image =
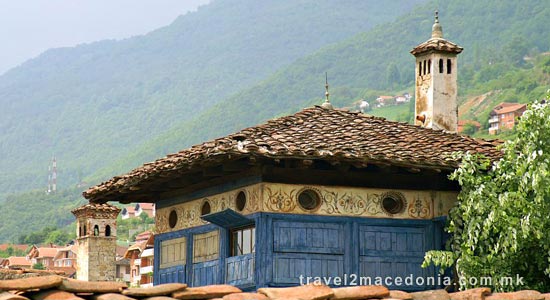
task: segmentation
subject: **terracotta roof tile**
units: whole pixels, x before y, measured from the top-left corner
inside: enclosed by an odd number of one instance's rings
[[[412,50],[410,52],[411,54],[416,55],[426,52],[431,51],[442,51],[454,53],[458,54],[462,52],[463,48],[454,43],[442,38],[432,38],[417,46]]]
[[[114,213],[118,214],[119,213],[121,209],[115,206],[111,205],[107,203],[97,204],[99,203],[89,203],[72,210],[71,212],[76,215],[82,213],[86,211],[105,212]]]
[[[7,258],[8,262],[10,266],[30,266],[33,264],[25,257],[12,256]]]
[[[512,105],[507,105],[494,110],[495,113],[497,114],[501,114],[518,111],[526,108],[526,104],[518,104],[516,103]]]
[[[177,171],[203,167],[212,161],[228,158],[249,157],[315,159],[337,160],[386,163],[403,166],[413,166],[439,168],[454,168],[459,164],[448,156],[455,151],[468,151],[479,152],[493,158],[498,158],[500,153],[495,147],[497,142],[478,139],[438,130],[434,130],[408,124],[389,121],[379,117],[341,110],[327,110],[317,106],[302,110],[296,114],[271,120],[264,124],[244,129],[236,133],[191,147],[139,167],[124,175],[118,176],[91,188],[83,193],[84,197],[92,201],[104,202],[107,195],[109,201],[116,200],[117,193],[131,191],[141,184],[154,182],[161,177],[177,176]]]

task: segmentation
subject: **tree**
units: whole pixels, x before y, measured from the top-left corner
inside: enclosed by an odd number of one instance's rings
[[[44,270],[45,268],[43,264],[41,263],[37,263],[33,265],[32,268],[38,270]]]
[[[386,71],[386,76],[387,86],[392,88],[399,85],[401,81],[401,78],[399,70],[396,64],[394,63],[390,63],[387,68]]]
[[[485,158],[469,153],[462,154],[462,163],[450,178],[458,181],[462,188],[455,206],[450,212],[447,231],[452,234],[446,251],[430,251],[426,254],[423,266],[425,267],[432,263],[443,268],[453,267],[460,279],[459,283],[461,288],[468,288],[480,285],[479,278],[486,276],[493,278],[490,285],[494,290],[501,291],[524,289],[550,290],[550,217],[550,149],[550,104],[535,103],[525,112],[517,127],[517,136],[502,145],[502,158],[494,163]],[[512,283],[499,280],[508,276],[515,278]],[[523,287],[517,280],[517,276],[523,277]],[[478,278],[478,283],[474,283],[473,278]]]

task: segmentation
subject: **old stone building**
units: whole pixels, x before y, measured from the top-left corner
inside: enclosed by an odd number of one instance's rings
[[[107,204],[90,203],[77,208],[72,211],[77,220],[77,270],[76,275],[77,279],[89,281],[106,281],[115,280],[116,276],[116,219],[120,209],[114,206]]]
[[[267,286],[297,285],[304,276],[342,277],[346,274],[365,278],[410,276],[425,278],[437,275],[434,268],[420,268],[425,251],[443,247],[443,220],[456,200],[459,186],[447,177],[460,163],[451,158],[451,153],[471,151],[495,158],[500,154],[491,142],[456,134],[456,56],[462,49],[442,38],[441,28],[436,18],[431,40],[413,49],[423,84],[417,84],[417,113],[422,121],[421,126],[389,121],[360,113],[334,109],[330,102],[327,83],[325,100],[323,104],[186,149],[144,165],[122,176],[118,176],[87,190],[83,195],[92,203],[101,204],[112,200],[122,203],[155,202],[156,224],[154,274],[154,283],[185,282],[192,286],[221,283],[236,285],[246,290]],[[429,289],[437,283],[424,282],[398,288],[412,290]],[[430,61],[444,61],[442,73]]]
[[[457,55],[462,52],[463,48],[443,38],[443,31],[438,19],[438,14],[436,11],[435,22],[432,28],[432,34],[430,39],[414,48],[411,52],[416,58],[416,69],[415,73],[416,83],[415,96],[416,100],[415,107],[415,124],[428,128],[439,129],[445,130],[451,132],[457,132],[458,126],[457,83],[458,64]]]

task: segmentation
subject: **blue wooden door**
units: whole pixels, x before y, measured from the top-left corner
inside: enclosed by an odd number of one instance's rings
[[[342,276],[344,269],[344,225],[337,223],[303,222],[294,222],[279,220],[273,222],[273,233],[274,237],[273,252],[273,285],[291,285],[300,284],[300,276],[308,277],[319,276],[329,277],[334,276]]]
[[[429,249],[429,240],[427,237],[427,227],[400,226],[361,225],[359,228],[359,273],[363,280],[371,279],[373,283],[376,278],[380,278],[384,280],[384,284],[392,288],[397,288],[407,290],[416,290],[425,288],[426,284],[422,283],[430,274],[429,269],[423,269],[421,266],[425,252]],[[398,277],[401,278],[402,282],[399,287],[395,283]],[[411,281],[412,285],[407,282],[404,281]]]

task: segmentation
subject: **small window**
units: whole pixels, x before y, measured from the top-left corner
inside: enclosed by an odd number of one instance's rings
[[[423,75],[427,74],[426,73],[426,60],[424,60],[423,63]]]
[[[311,211],[316,209],[320,206],[321,202],[321,199],[319,193],[311,189],[305,189],[298,194],[298,202],[301,207],[305,210]]]
[[[444,64],[443,59],[439,59],[439,73],[443,73],[444,71]]]
[[[232,230],[231,241],[232,245],[231,250],[232,248],[232,256],[236,256],[248,254],[255,252],[255,227],[250,227],[246,228]]]
[[[82,226],[79,226],[79,237],[83,236]]]
[[[168,224],[171,229],[173,229],[177,224],[178,220],[178,216],[176,211],[174,210],[172,210],[169,215],[168,220]]]
[[[83,230],[83,236],[85,236],[89,233],[87,233],[87,229],[86,225],[84,225]]]
[[[422,64],[420,61],[418,64],[418,75],[421,76],[422,74]]]
[[[452,59],[447,59],[447,74],[451,74],[452,65],[451,60]]]
[[[105,236],[107,237],[111,236],[111,229],[110,225],[106,225],[105,230]]]
[[[405,201],[405,197],[401,193],[395,192],[390,192],[383,195],[381,196],[382,200],[381,202],[383,210],[390,215],[402,213],[406,205]]]
[[[99,229],[98,225],[95,225],[94,227],[94,231],[93,235],[95,236],[99,236]]]
[[[244,191],[240,191],[237,195],[235,202],[236,208],[239,211],[243,211],[246,205],[247,200],[246,197],[246,193],[245,195]]]
[[[427,72],[429,75],[431,72],[431,60],[428,60],[428,66],[427,69],[428,67]]]
[[[205,201],[202,206],[201,209],[201,216],[204,215],[210,214],[211,210],[211,207],[208,201]]]

